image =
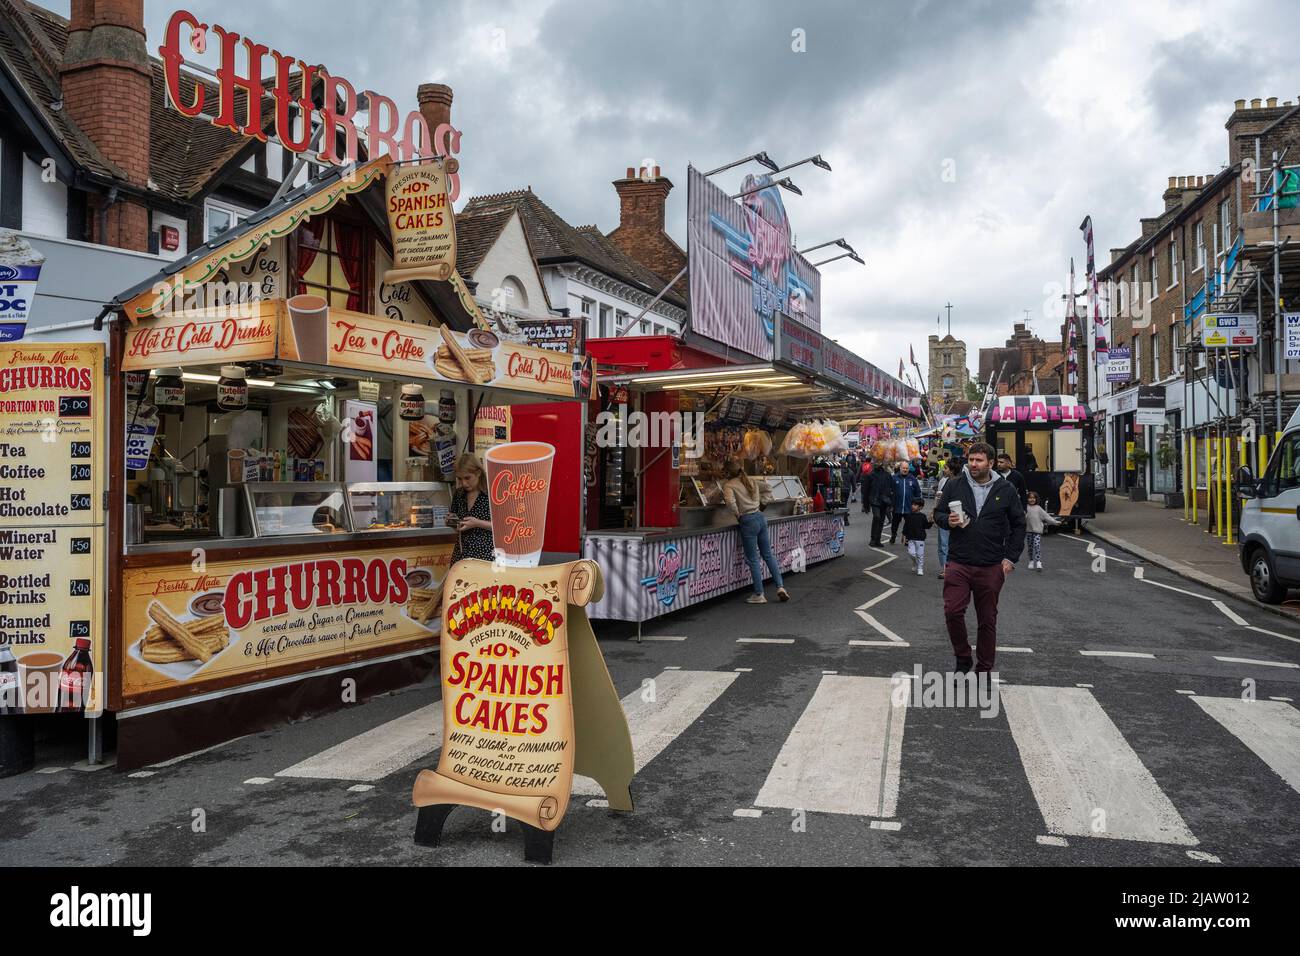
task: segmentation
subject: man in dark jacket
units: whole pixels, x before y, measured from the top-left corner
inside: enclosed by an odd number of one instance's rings
[[[910,461],[904,460],[898,464],[898,473],[893,476],[893,518],[890,531],[891,535],[890,544],[894,544],[905,517],[911,510],[912,501],[923,498],[919,482],[915,475],[911,473]]]
[[[962,475],[946,483],[935,510],[936,523],[945,522],[949,528],[949,550],[944,579],[944,613],[958,672],[969,672],[973,661],[964,614],[973,596],[978,624],[976,672],[990,672],[995,665],[997,608],[1000,592],[1007,576],[1013,571],[1025,543],[1026,521],[1020,498],[1011,482],[990,470],[994,449],[982,442],[973,444],[967,454],[967,466]]]
[[[1022,510],[1027,508],[1027,486],[1023,475],[1013,467],[1012,459],[1008,453],[1004,452],[998,455],[996,467],[997,473],[1011,483],[1016,489],[1021,502]]]
[[[882,463],[875,466],[872,471],[866,493],[870,500],[872,516],[870,547],[882,547],[881,538],[884,520],[887,514],[892,516],[894,489],[893,477],[890,473],[888,467]]]
[[[858,481],[862,512],[866,514],[871,512],[870,491],[873,468],[871,461],[867,459],[860,463]]]

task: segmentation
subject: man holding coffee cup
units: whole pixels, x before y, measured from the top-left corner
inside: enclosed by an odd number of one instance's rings
[[[984,442],[973,443],[967,453],[967,464],[961,476],[945,483],[935,510],[935,524],[946,524],[949,530],[949,551],[944,580],[944,614],[959,673],[970,671],[973,661],[964,615],[973,596],[978,624],[975,668],[977,672],[991,672],[995,664],[997,611],[1001,588],[1023,551],[1026,529],[1025,514],[1016,488],[1005,478],[991,472],[994,449]]]

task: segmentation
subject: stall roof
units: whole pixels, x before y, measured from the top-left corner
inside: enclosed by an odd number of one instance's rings
[[[1014,422],[1036,424],[1060,422],[1065,423],[1086,421],[1091,417],[1087,405],[1070,395],[1017,395],[1013,396],[1001,396],[989,411],[988,419],[990,423]]]
[[[749,364],[600,376],[600,384],[624,386],[636,391],[729,390],[734,394],[781,406],[801,417],[815,417],[839,420],[850,417],[867,421],[914,417],[886,402],[857,392],[844,386],[768,363]]]

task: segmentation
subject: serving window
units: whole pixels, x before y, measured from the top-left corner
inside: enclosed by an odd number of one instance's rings
[[[316,294],[327,300],[331,306],[363,312],[370,296],[368,263],[373,261],[373,240],[369,230],[363,225],[332,218],[310,220],[298,232],[297,272],[298,278],[297,292]]]

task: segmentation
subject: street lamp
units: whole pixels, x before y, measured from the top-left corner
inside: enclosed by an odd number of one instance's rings
[[[807,163],[811,163],[820,168],[826,171],[832,171],[829,163],[819,154],[798,161],[792,164],[772,170],[773,174],[781,173]]]
[[[831,262],[844,258],[850,258],[859,264],[865,265],[865,261],[855,252],[849,251],[820,262],[811,264],[814,268],[818,268]]]
[[[757,161],[768,169],[773,172],[780,171],[777,163],[771,159],[764,150],[754,154],[724,165],[705,173],[706,178],[751,161]]]
[[[728,198],[736,200],[748,195],[762,191],[772,185],[778,186],[796,194],[802,196],[802,191],[787,177],[778,180],[770,181],[756,186]]]
[[[856,252],[845,239],[842,237],[837,239],[821,243],[798,251],[799,255],[806,255],[811,252],[828,246],[835,245],[850,253]]]

